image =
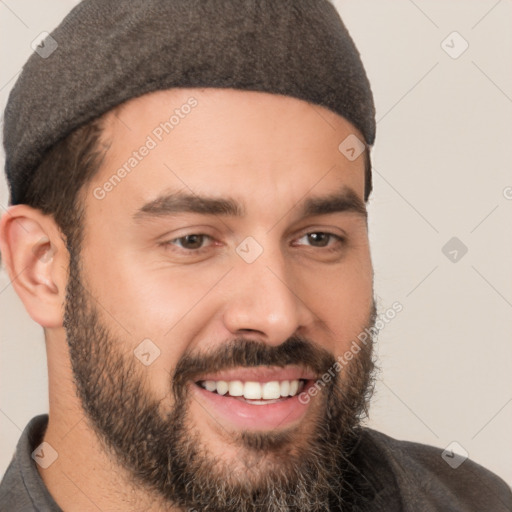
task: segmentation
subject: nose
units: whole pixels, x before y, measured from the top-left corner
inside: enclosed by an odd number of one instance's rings
[[[267,343],[275,346],[282,343],[291,336],[300,333],[301,328],[313,322],[315,316],[307,303],[307,297],[302,297],[298,281],[294,278],[292,270],[280,257],[266,258],[262,257],[255,262],[249,263],[242,261],[238,262],[234,270],[230,272],[227,296],[223,316],[224,327],[233,335],[240,336],[248,333],[253,334]]]

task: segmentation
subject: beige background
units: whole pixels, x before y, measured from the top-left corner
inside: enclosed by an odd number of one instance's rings
[[[398,300],[405,308],[380,334],[379,349],[381,371],[371,412],[370,425],[396,437],[435,445],[443,449],[455,440],[471,457],[512,483],[511,449],[512,445],[512,344],[511,233],[512,216],[511,135],[512,87],[512,1],[414,0],[352,0],[335,2],[359,48],[373,87],[377,107],[378,133],[373,155],[375,191],[370,206],[370,226],[376,277],[376,290],[382,311]],[[32,416],[47,411],[47,384],[45,354],[41,328],[30,321],[3,270],[0,274],[0,476],[4,472],[22,430]],[[1,0],[0,5],[0,100],[3,112],[8,93],[31,50],[30,44],[42,31],[51,31],[76,2],[71,0]],[[469,249],[453,263],[441,250],[455,236]],[[7,192],[3,178],[0,185],[0,209],[7,208]],[[445,50],[456,55],[466,43],[470,46],[455,60]]]

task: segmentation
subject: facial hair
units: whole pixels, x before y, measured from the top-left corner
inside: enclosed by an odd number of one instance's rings
[[[130,344],[111,333],[81,282],[79,258],[72,252],[65,308],[65,326],[77,393],[89,424],[107,453],[131,476],[133,484],[171,506],[190,511],[219,512],[269,512],[342,510],[350,500],[349,484],[344,478],[350,464],[347,456],[356,442],[358,425],[367,408],[373,385],[372,340],[360,345],[360,351],[346,364],[314,399],[322,402],[308,435],[299,439],[295,430],[264,432],[245,431],[231,437],[231,444],[239,447],[237,460],[222,461],[212,455],[190,417],[189,408],[191,398],[187,387],[202,373],[238,367],[301,365],[310,368],[318,375],[325,375],[337,363],[333,355],[304,337],[292,337],[276,347],[245,338],[231,340],[213,352],[186,354],[178,362],[170,380],[169,392],[175,396],[172,410],[161,405],[165,401],[154,396],[143,373],[147,370],[126,347]],[[374,332],[375,306],[368,316],[367,331]]]

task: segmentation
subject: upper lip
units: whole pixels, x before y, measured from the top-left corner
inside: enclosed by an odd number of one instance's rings
[[[308,368],[296,366],[276,367],[261,366],[259,367],[243,367],[203,374],[195,382],[208,380],[217,381],[233,381],[238,380],[244,382],[250,381],[257,382],[283,381],[290,380],[312,380],[317,376]]]

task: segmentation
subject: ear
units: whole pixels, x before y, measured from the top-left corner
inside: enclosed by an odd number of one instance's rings
[[[61,327],[63,323],[63,311],[68,268],[68,252],[63,240],[61,232],[52,217],[26,205],[16,205],[9,208],[2,217],[0,223],[0,248],[2,259],[14,288],[32,319],[45,328]]]

